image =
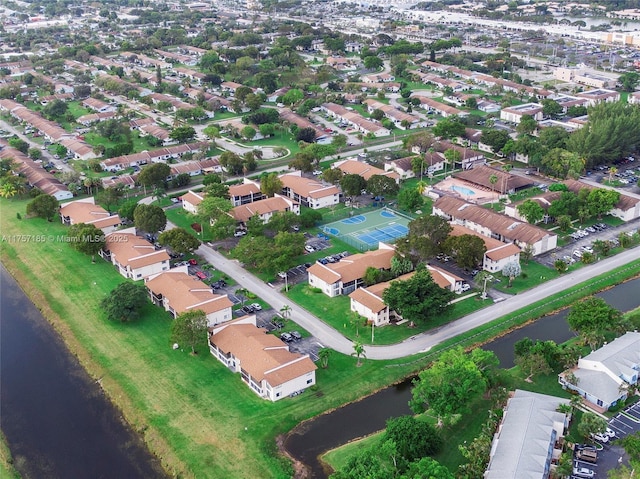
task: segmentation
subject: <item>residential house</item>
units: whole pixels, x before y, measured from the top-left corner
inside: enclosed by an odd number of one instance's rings
[[[63,184],[55,177],[50,173],[44,169],[40,163],[36,163],[26,155],[20,151],[10,146],[6,140],[0,138],[0,159],[9,159],[18,164],[14,171],[25,177],[29,186],[37,188],[46,194],[50,195],[61,201],[73,198],[73,194],[68,190],[67,186]]]
[[[399,175],[401,180],[403,180],[415,177],[415,173],[413,169],[413,160],[417,157],[413,156],[410,156],[384,162],[384,171],[395,171]],[[423,164],[424,168],[430,166],[425,162]]]
[[[356,174],[362,176],[367,181],[373,176],[378,175],[390,177],[399,184],[400,176],[396,171],[386,171],[363,162],[358,161],[354,159],[345,159],[347,160],[338,161],[332,164],[332,168],[338,168],[345,174]]]
[[[252,217],[257,216],[261,219],[263,223],[267,223],[276,212],[291,212],[297,215],[300,215],[300,204],[296,201],[294,201],[289,198],[277,194],[271,198],[267,198],[250,203],[237,206],[231,210],[231,215],[240,223],[246,223]]]
[[[628,98],[628,102],[631,104],[636,104],[636,105],[640,104],[640,91],[638,92],[636,92],[629,94]]]
[[[501,271],[507,264],[514,263],[519,263],[521,250],[515,243],[505,243],[496,239],[479,234],[472,230],[463,226],[454,223],[450,235],[454,236],[469,235],[477,236],[483,240],[486,250],[483,256],[482,269],[491,273],[496,273]]]
[[[256,327],[255,316],[241,318],[209,329],[209,347],[212,355],[234,372],[239,373],[241,378],[258,396],[275,402],[290,395],[298,393],[314,385],[316,381],[315,372],[317,368],[309,356],[289,351],[289,346],[274,335],[266,334],[264,330]]]
[[[463,146],[458,145],[446,140],[436,141],[433,146],[436,152],[441,153],[444,158],[444,153],[448,150],[453,150],[458,152],[460,160],[455,163],[455,168],[459,168],[466,170],[472,168],[479,163],[484,164],[486,160],[482,152],[471,147]]]
[[[391,269],[391,259],[395,253],[394,247],[383,243],[379,243],[379,249],[346,257],[335,263],[322,264],[317,262],[307,270],[309,285],[321,289],[323,293],[330,297],[349,294],[363,284],[363,279],[366,269],[370,267],[383,270]]]
[[[595,106],[595,105],[603,102],[610,103],[614,103],[620,101],[620,93],[616,91],[600,88],[578,93],[575,96],[586,99],[588,102],[587,106]]]
[[[298,202],[302,205],[315,209],[337,205],[340,198],[340,191],[335,185],[329,184],[324,184],[314,179],[310,179],[302,177],[301,172],[297,171],[292,173],[287,173],[279,176],[283,186],[282,194]]]
[[[198,213],[198,207],[200,203],[204,200],[204,194],[199,193],[189,190],[188,192],[182,195],[182,203],[183,209],[190,213],[194,215]]]
[[[523,116],[528,115],[532,117],[537,121],[541,121],[543,118],[543,105],[536,103],[527,103],[505,108],[500,111],[500,118],[505,121],[517,124],[519,124]]]
[[[464,116],[468,115],[468,112],[459,109],[452,106],[432,99],[432,98],[424,96],[417,94],[412,94],[412,97],[415,97],[419,99],[422,107],[429,113],[436,113],[444,117],[455,116]]]
[[[627,222],[640,218],[640,196],[630,192],[628,193],[621,193],[618,201],[612,210],[607,213]],[[581,189],[586,189],[591,190],[597,188],[594,186],[579,180],[565,180],[563,183],[567,186],[569,190],[578,195]],[[609,188],[605,186],[599,186],[602,188]]]
[[[419,126],[421,123],[418,117],[400,110],[390,105],[388,105],[373,99],[368,99],[363,102],[367,105],[368,112],[371,113],[376,110],[382,111],[387,119],[391,120],[398,129],[407,129]]]
[[[198,310],[203,311],[207,318],[208,325],[211,326],[232,320],[232,303],[227,295],[214,294],[209,286],[203,282],[182,271],[174,271],[170,270],[145,278],[145,285],[150,295],[151,301],[155,304],[161,306],[175,318],[183,313]]]
[[[384,291],[395,281],[405,281],[410,279],[416,272],[411,272],[387,282],[380,283],[367,287],[360,287],[349,294],[350,302],[350,310],[353,311],[366,318],[368,323],[372,323],[376,327],[380,327],[391,323],[391,322],[404,319],[397,312],[390,309],[383,300]],[[456,275],[438,267],[427,265],[427,268],[434,282],[441,287],[454,292],[460,292],[464,280]]]
[[[606,410],[626,399],[628,395],[628,386],[637,385],[639,381],[640,367],[640,332],[627,332],[627,333],[578,360],[577,368],[565,371],[559,375],[559,382],[563,388],[575,391],[586,401],[600,410]]]
[[[283,107],[280,111],[280,117],[282,121],[286,121],[290,124],[294,124],[298,126],[299,129],[310,128],[314,130],[315,134],[315,140],[318,141],[322,139],[328,139],[329,135],[317,126],[310,121],[310,120],[295,113],[289,109]]]
[[[558,411],[560,406],[569,404],[569,400],[527,391],[516,390],[508,400],[499,427],[493,438],[488,466],[483,479],[497,479],[532,478],[549,479],[553,462],[558,460],[562,452],[563,438],[569,423],[568,413]]]
[[[502,194],[513,194],[516,192],[534,185],[534,181],[525,177],[511,174],[502,170],[484,165],[477,165],[472,168],[459,172],[453,174],[453,177],[477,186],[494,191],[498,191]],[[494,184],[491,183],[491,176],[497,177],[497,182]]]
[[[170,269],[170,257],[165,249],[156,250],[155,246],[145,239],[135,235],[135,228],[112,232],[105,236],[105,245],[100,254],[103,258],[117,267],[119,273],[126,278],[138,281]]]
[[[117,111],[117,107],[101,100],[94,98],[90,97],[82,101],[83,106],[98,113],[115,112]]]
[[[332,103],[324,103],[320,108],[332,118],[337,118],[345,122],[362,133],[367,135],[370,134],[376,137],[386,136],[390,134],[389,130],[374,122],[363,117],[359,114],[340,105]]]
[[[260,185],[256,182],[245,177],[242,184],[232,185],[229,188],[229,194],[231,202],[233,206],[238,206],[262,200],[267,197],[261,192]]]
[[[105,233],[113,232],[122,222],[117,214],[112,215],[99,205],[96,205],[94,197],[90,197],[69,202],[62,205],[59,211],[62,223],[66,225],[73,225],[82,223],[87,224],[91,224]]]
[[[441,216],[456,224],[462,225],[482,235],[500,240],[506,243],[515,243],[521,248],[530,248],[535,256],[557,248],[557,235],[539,227],[522,222],[508,216],[480,206],[469,203],[460,199],[444,195],[435,201],[433,209],[433,213]]]

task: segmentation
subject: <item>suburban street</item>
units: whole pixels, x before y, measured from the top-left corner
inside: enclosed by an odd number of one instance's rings
[[[570,287],[613,269],[624,265],[640,256],[640,247],[634,247],[619,254],[550,281],[531,290],[511,297],[503,301],[455,321],[435,330],[414,336],[400,343],[383,346],[365,346],[366,358],[382,360],[399,358],[427,351],[440,343],[507,314],[546,298]],[[292,307],[291,318],[316,338],[322,346],[331,348],[345,354],[352,354],[354,344],[337,331],[298,305],[291,305],[291,301],[278,290],[279,286],[270,286],[247,271],[235,260],[230,260],[204,243],[196,252],[218,269],[232,278],[244,287],[256,294],[278,311],[286,304]]]

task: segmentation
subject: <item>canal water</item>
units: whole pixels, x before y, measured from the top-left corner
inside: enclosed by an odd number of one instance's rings
[[[371,434],[384,428],[387,419],[411,413],[408,403],[411,398],[411,380],[407,380],[399,384],[382,390],[360,401],[349,404],[330,413],[320,416],[297,427],[286,437],[285,448],[293,457],[307,465],[311,472],[311,478],[322,479],[328,477],[317,457],[323,453],[357,438]],[[563,342],[574,336],[566,321],[567,309],[558,313],[544,317],[485,345],[484,349],[493,351],[500,360],[500,367],[507,368],[514,367],[514,343],[525,337],[535,339]],[[640,306],[640,277],[597,294],[614,307],[624,312]]]
[[[0,425],[11,451],[16,469],[24,479],[97,478],[167,478],[158,461],[151,455],[140,438],[129,428],[95,382],[90,378],[53,329],[5,269],[0,267]]]

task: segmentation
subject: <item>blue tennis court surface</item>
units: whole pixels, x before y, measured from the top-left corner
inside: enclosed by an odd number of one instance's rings
[[[396,224],[394,225],[390,225],[383,227],[377,227],[370,231],[357,235],[357,238],[361,241],[371,246],[377,244],[381,241],[392,241],[398,238],[406,236],[408,232],[408,228],[403,225]]]

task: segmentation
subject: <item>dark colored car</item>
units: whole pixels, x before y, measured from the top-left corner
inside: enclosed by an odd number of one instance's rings
[[[297,331],[292,331],[289,333],[295,341],[299,340],[302,338],[301,334]]]

